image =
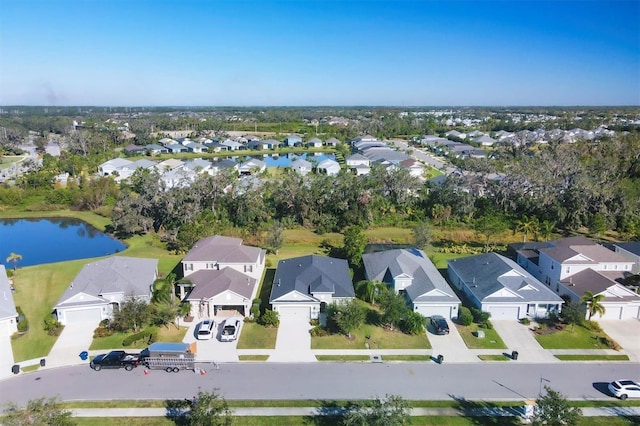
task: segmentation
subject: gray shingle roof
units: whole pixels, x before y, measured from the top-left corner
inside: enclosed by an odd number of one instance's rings
[[[0,319],[14,318],[18,316],[15,306],[9,282],[4,265],[0,265]]]
[[[86,264],[75,277],[58,301],[56,306],[63,304],[69,299],[78,294],[83,293],[99,297],[105,294],[111,293],[140,296],[149,296],[151,292],[151,286],[156,277],[158,259],[139,258],[119,256],[114,256]]]
[[[194,300],[209,299],[222,293],[228,290],[246,298],[250,298],[256,285],[256,280],[230,267],[226,267],[219,270],[200,270],[190,274],[188,278],[195,286],[187,298],[189,300]]]
[[[396,249],[366,254],[362,256],[365,269],[368,279],[385,282],[385,276],[387,280],[405,274],[412,277],[412,284],[405,290],[413,302],[426,301],[436,301],[459,302],[458,298],[439,272],[423,251],[415,249]],[[440,296],[424,296],[429,292],[436,289],[445,294]]]
[[[315,255],[310,255],[301,257],[280,260],[277,267],[271,292],[270,301],[275,300],[295,290],[309,296],[315,292],[332,293],[332,298],[346,298],[355,296],[348,265],[346,260]]]
[[[538,302],[563,303],[561,298],[512,260],[495,253],[485,253],[479,255],[456,259],[448,261],[449,268],[459,276],[473,295],[483,303],[492,302]],[[504,288],[518,295],[510,297],[489,297]]]
[[[216,261],[222,263],[258,263],[262,250],[259,248],[242,245],[242,240],[238,238],[219,236],[213,236],[199,240],[183,259],[183,261]]]

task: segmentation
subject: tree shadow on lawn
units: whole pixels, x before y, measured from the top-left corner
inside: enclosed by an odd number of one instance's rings
[[[346,409],[338,404],[334,401],[320,401],[320,406],[316,410],[316,414],[304,417],[304,425],[323,426],[333,426],[342,424],[342,419]]]
[[[449,396],[459,404],[456,407],[464,417],[468,419],[475,425],[483,425],[503,426],[518,425],[522,424],[522,412],[518,407],[504,406],[499,406],[489,402],[468,400],[465,398],[450,394]]]
[[[166,415],[164,416],[178,426],[186,426],[190,424],[188,416],[188,413],[191,408],[191,400],[185,399],[181,400],[165,400]]]
[[[365,322],[366,324],[376,326],[380,326],[382,322],[382,317],[380,313],[379,312],[372,309],[367,309],[365,316]]]

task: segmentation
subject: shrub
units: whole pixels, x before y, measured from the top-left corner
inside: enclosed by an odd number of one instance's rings
[[[493,326],[491,322],[487,318],[487,320],[479,324],[479,327],[485,329],[489,330],[493,329]]]
[[[63,325],[54,318],[53,317],[49,317],[44,319],[44,329],[47,333],[48,335],[53,336],[58,336],[62,330],[63,329]]]
[[[259,317],[258,323],[266,327],[278,327],[280,322],[278,313],[274,311],[268,309]]]
[[[520,323],[524,325],[530,325],[531,323],[530,319],[527,317],[523,317],[525,318],[520,319]]]
[[[600,339],[601,342],[611,349],[618,351],[622,349],[622,347],[616,342],[612,339],[607,336],[601,336]]]
[[[311,329],[310,332],[311,336],[316,337],[320,337],[329,335],[329,332],[320,326],[318,325],[317,325]]]
[[[93,334],[93,338],[99,338],[109,336],[113,334],[113,331],[107,327],[101,326],[100,326],[95,329]]]
[[[589,321],[584,321],[582,324],[583,327],[590,331],[595,332],[602,332],[602,330],[600,326],[596,321],[588,320]]]
[[[473,322],[480,324],[485,322],[485,321],[489,320],[491,314],[488,312],[481,311],[480,309],[474,308],[472,307],[470,310],[473,317]]]
[[[108,319],[104,319],[99,323],[99,327],[102,327],[109,328],[110,324],[110,320],[107,318]]]
[[[147,334],[145,331],[140,331],[142,332],[135,333],[128,336],[123,340],[122,345],[125,346],[129,346],[135,342],[139,340],[144,338]]]
[[[19,306],[16,306],[16,310],[18,314],[18,322],[17,326],[18,332],[19,332],[23,333],[27,331],[29,327],[28,321],[25,316],[23,311],[22,310]]]
[[[466,326],[470,325],[473,321],[473,316],[471,312],[467,307],[461,306],[458,313],[458,322],[462,325]]]
[[[258,304],[253,304],[250,310],[251,316],[254,320],[257,320],[260,316],[260,305]]]

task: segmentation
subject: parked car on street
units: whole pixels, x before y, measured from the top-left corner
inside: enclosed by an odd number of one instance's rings
[[[442,335],[449,334],[449,327],[445,318],[439,315],[434,315],[430,317],[430,323],[434,330],[436,334]]]
[[[640,384],[634,381],[630,380],[618,380],[610,383],[608,386],[609,391],[616,397],[622,400],[625,400],[630,397],[633,398],[640,398]]]
[[[237,318],[228,318],[222,323],[221,341],[232,341],[237,339],[239,331],[241,325],[241,321]]]
[[[109,368],[113,369],[124,368],[128,371],[132,370],[140,364],[140,358],[138,354],[125,353],[127,352],[119,350],[110,352],[107,354],[101,354],[96,356],[90,363],[90,367],[96,371],[99,371],[104,368]]]
[[[199,340],[207,340],[213,338],[217,333],[217,325],[215,321],[211,319],[206,319],[198,324],[196,328],[196,338]]]

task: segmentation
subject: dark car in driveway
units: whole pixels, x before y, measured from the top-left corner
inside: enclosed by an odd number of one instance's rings
[[[449,334],[449,327],[447,322],[445,318],[439,315],[434,315],[430,317],[430,323],[433,328],[435,333],[439,335],[444,335]]]

